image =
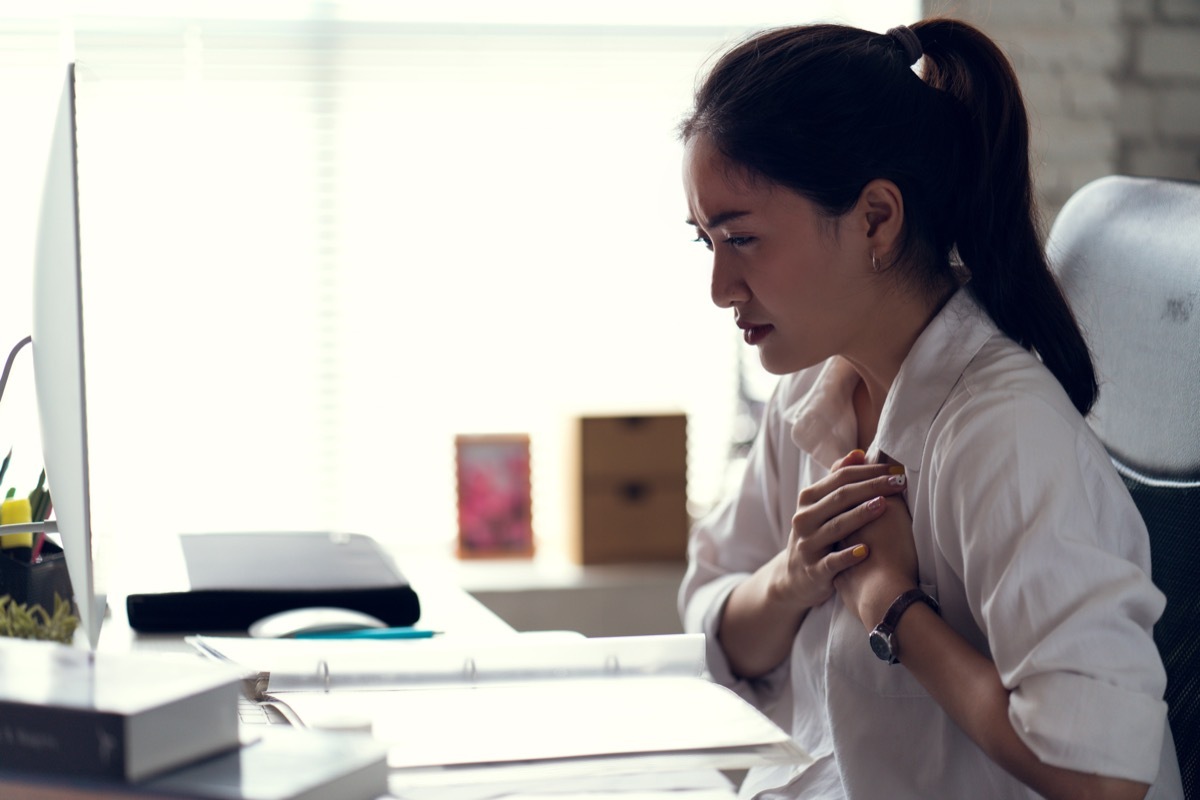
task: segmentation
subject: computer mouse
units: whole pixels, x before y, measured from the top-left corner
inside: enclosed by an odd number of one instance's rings
[[[305,633],[355,630],[373,628],[386,628],[387,624],[374,616],[355,610],[338,607],[304,607],[280,612],[263,617],[249,626],[248,632],[251,637],[260,638],[289,638]]]

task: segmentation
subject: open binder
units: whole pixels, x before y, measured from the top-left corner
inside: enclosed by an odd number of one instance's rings
[[[609,771],[636,770],[740,769],[767,763],[804,763],[810,759],[785,732],[739,696],[704,677],[703,635],[636,636],[587,639],[582,637],[534,633],[483,640],[450,638],[412,642],[276,640],[196,636],[187,640],[205,655],[242,666],[253,695],[277,707],[296,724],[320,727],[324,719],[355,717],[368,720],[376,737],[388,748],[388,766],[415,781],[426,771],[473,770],[512,764],[551,766],[560,772],[600,766]]]

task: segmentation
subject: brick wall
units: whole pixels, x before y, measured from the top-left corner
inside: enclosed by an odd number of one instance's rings
[[[1004,48],[1014,63],[1030,112],[1038,193],[1047,226],[1070,194],[1092,179],[1116,173],[1200,180],[1200,0],[1005,0],[924,0],[924,13],[962,17],[978,25]]]
[[[1115,77],[1119,100],[1118,114],[1113,125],[1118,134],[1117,171],[1128,174],[1177,177],[1200,180],[1200,0],[1125,0],[1121,5],[1121,26],[1126,40],[1126,51]]]

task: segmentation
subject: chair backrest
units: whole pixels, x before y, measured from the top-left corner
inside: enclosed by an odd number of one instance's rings
[[[1153,577],[1169,602],[1154,632],[1168,675],[1166,699],[1187,798],[1200,797],[1200,562],[1200,183],[1115,176],[1097,180],[1078,191],[1061,211],[1051,231],[1046,250],[1094,353],[1100,386],[1100,397],[1089,419],[1125,481],[1150,531]]]

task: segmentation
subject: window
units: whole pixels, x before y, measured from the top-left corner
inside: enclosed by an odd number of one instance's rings
[[[743,347],[729,319],[708,300],[708,262],[685,228],[676,126],[705,60],[751,28],[797,21],[794,3],[751,2],[702,13],[668,4],[458,3],[174,3],[190,13],[168,15],[155,3],[95,3],[69,21],[34,10],[0,17],[0,81],[10,133],[1,164],[6,308],[0,331],[12,344],[28,332],[28,287],[44,152],[64,59],[78,60],[81,209],[94,526],[136,536],[184,530],[342,529],[370,533],[392,544],[449,543],[454,535],[453,434],[524,431],[533,441],[534,513],[539,546],[554,549],[561,519],[562,430],[577,414],[685,411],[689,418],[689,495],[698,510],[714,501],[726,478]],[[10,485],[37,479],[31,369],[16,369],[0,413],[0,434],[15,443]],[[832,16],[878,30],[916,18],[918,4],[815,3],[809,18]]]

